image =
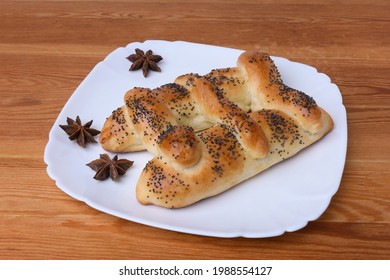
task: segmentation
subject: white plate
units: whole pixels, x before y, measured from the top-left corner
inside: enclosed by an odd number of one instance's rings
[[[300,229],[310,221],[317,219],[327,208],[332,197],[338,189],[342,175],[345,161],[347,141],[347,130],[346,113],[338,87],[324,74],[318,73],[315,68],[278,57],[272,57],[281,73],[284,83],[302,91],[313,97],[319,105],[329,112],[335,123],[334,129],[320,141],[305,149],[290,159],[280,163],[224,193],[182,209],[166,209],[155,206],[143,206],[138,203],[135,196],[135,185],[143,168],[152,155],[147,152],[120,154],[119,158],[125,158],[135,161],[134,165],[117,183],[111,180],[97,181],[93,179],[94,173],[86,164],[95,159],[104,151],[99,144],[90,144],[84,149],[78,146],[75,141],[71,142],[59,126],[66,123],[66,117],[74,118],[79,115],[83,123],[93,119],[93,127],[100,130],[105,120],[112,111],[123,104],[123,97],[126,91],[136,86],[153,88],[173,81],[179,75],[192,72],[206,75],[211,69],[235,66],[237,58],[242,51],[234,49],[184,42],[146,41],[142,43],[131,43],[127,47],[116,49],[94,68],[72,95],[57,118],[50,133],[44,156],[49,176],[56,181],[57,186],[71,196],[101,211],[136,222],[165,229],[194,234],[223,237],[269,237]],[[164,58],[158,65],[163,69],[161,73],[151,71],[146,79],[141,71],[129,72],[130,63],[126,58],[136,47],[146,51],[150,49]]]

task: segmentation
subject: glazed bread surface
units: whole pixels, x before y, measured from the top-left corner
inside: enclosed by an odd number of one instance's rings
[[[100,143],[105,150],[113,152],[132,152],[151,148],[147,143],[149,138],[143,136],[146,130],[151,132],[151,127],[156,126],[152,138],[156,138],[169,125],[187,125],[198,131],[209,128],[217,123],[231,121],[230,116],[236,115],[234,121],[239,123],[241,119],[246,118],[245,113],[264,109],[276,109],[284,112],[297,121],[305,130],[315,133],[322,127],[321,110],[313,99],[304,93],[284,85],[277,68],[268,54],[263,52],[247,51],[239,56],[236,67],[219,69],[215,69],[203,76],[191,73],[177,77],[174,83],[167,84],[152,90],[145,88],[134,88],[127,92],[124,98],[125,105],[115,110],[107,119],[100,135]],[[258,156],[264,156],[266,150],[257,150]],[[242,136],[242,145],[251,141]],[[253,127],[259,135],[261,129]],[[263,136],[262,142],[266,142]]]
[[[136,197],[141,204],[153,204],[168,208],[181,208],[192,204],[200,200],[217,195],[229,189],[239,183],[257,174],[275,164],[293,156],[301,150],[322,138],[333,126],[332,118],[322,109],[322,121],[323,125],[317,133],[312,134],[301,127],[299,123],[283,112],[272,109],[264,109],[251,113],[251,117],[261,126],[269,142],[269,152],[264,158],[256,158],[248,150],[244,148],[233,134],[221,124],[217,124],[210,128],[197,134],[196,141],[197,153],[192,164],[186,166],[164,155],[158,155],[148,162],[141,175],[136,187]]]

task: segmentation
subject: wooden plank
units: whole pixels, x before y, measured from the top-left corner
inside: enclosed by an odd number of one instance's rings
[[[275,0],[212,1],[124,0],[102,1],[94,0],[72,1],[63,0],[11,1],[0,1],[0,183],[0,259],[390,259],[390,147],[389,143],[390,119],[390,83],[388,78],[390,55],[390,31],[389,1],[381,0],[321,0],[313,2],[308,0]],[[148,39],[181,40],[244,49],[258,49],[315,67],[319,72],[326,73],[341,90],[348,117],[348,154],[341,185],[324,214],[317,220],[309,223],[304,229],[277,237],[264,239],[250,239],[242,238],[224,239],[192,235],[154,228],[117,218],[96,210],[62,192],[47,175],[43,155],[49,132],[61,109],[76,88],[96,64],[112,51],[133,41],[143,41]]]

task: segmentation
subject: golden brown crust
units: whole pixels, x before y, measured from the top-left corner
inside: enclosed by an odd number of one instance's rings
[[[113,111],[112,115],[107,119],[101,132],[100,137],[100,142],[103,148],[108,151],[117,152],[140,151],[145,149],[145,146],[140,137],[140,135],[135,129],[129,117],[128,111],[128,107],[125,105]]]
[[[215,69],[209,73],[205,75],[205,78],[210,80],[214,82],[219,89],[223,92],[230,101],[240,107],[244,112],[249,112],[251,107],[251,96],[249,95],[246,78],[240,69],[236,67],[231,68]]]
[[[195,134],[193,129],[187,126],[172,126],[159,135],[157,144],[159,145],[160,153],[166,157],[169,162],[175,162],[179,165],[184,167],[188,167],[193,165],[198,162],[202,154],[202,152],[199,141]]]
[[[322,126],[321,110],[313,99],[304,93],[284,85],[277,68],[268,54],[263,52],[248,51],[241,54],[237,61],[237,67],[219,69],[215,69],[203,77],[193,73],[180,76],[176,78],[174,83],[167,84],[153,90],[145,90],[152,96],[148,99],[149,103],[157,103],[172,120],[172,126],[176,123],[193,127],[195,131],[206,129],[223,119],[231,111],[228,106],[221,106],[222,100],[226,104],[233,104],[244,112],[255,111],[262,109],[276,109],[284,112],[297,120],[304,129],[315,134]],[[148,148],[143,141],[143,130],[138,131],[132,124],[125,126],[125,133],[121,127],[123,123],[114,123],[115,117],[110,116],[104,126],[100,138],[104,149],[115,152],[125,152],[141,150]],[[263,136],[258,136],[263,144],[262,148],[251,145],[250,141],[243,140],[243,144],[247,142],[246,146],[254,151],[256,150],[259,157],[263,156],[267,149],[266,140]],[[132,117],[131,108],[121,107],[122,112],[127,116]],[[129,92],[133,95],[140,90],[134,89]],[[126,124],[133,120],[126,118]],[[149,117],[148,121],[153,122],[153,118]],[[257,135],[262,132],[252,132]]]
[[[268,142],[259,125],[252,120],[250,116],[227,98],[224,93],[217,88],[211,81],[204,77],[195,78],[194,87],[192,90],[194,99],[200,106],[201,110],[205,116],[208,116],[213,123],[220,123],[223,125],[238,138],[242,145],[251,152],[257,158],[264,157],[268,151]]]
[[[187,168],[170,164],[164,156],[157,156],[147,164],[141,175],[136,188],[136,195],[139,202],[143,204],[153,204],[168,208],[178,208],[190,205],[200,200],[216,195],[257,174],[273,165],[290,157],[321,138],[334,127],[332,120],[326,112],[321,109],[324,126],[314,135],[305,130],[293,119],[286,114],[276,110],[264,110],[252,112],[251,116],[262,128],[270,142],[270,151],[264,159],[256,159],[242,146],[234,135],[222,126],[218,124],[198,134],[202,150],[202,156],[197,163]]]
[[[154,154],[158,154],[158,138],[162,132],[171,126],[177,124],[176,118],[174,116],[163,101],[155,97],[155,94],[150,89],[142,88],[134,88],[126,93],[125,98],[125,102],[128,109],[127,111],[132,122],[133,127],[138,133],[142,141],[149,151]]]
[[[239,56],[237,64],[239,68],[245,71],[248,81],[249,92],[252,98],[251,107],[252,111],[256,111],[262,109],[274,109],[281,110],[297,120],[303,128],[313,133],[320,129],[321,125],[321,111],[313,98],[300,91],[296,90],[284,85],[279,73],[273,61],[267,53],[252,51],[243,53]]]

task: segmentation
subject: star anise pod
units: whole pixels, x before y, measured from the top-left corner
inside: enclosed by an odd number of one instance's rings
[[[126,159],[118,159],[118,155],[115,155],[112,160],[108,154],[100,154],[100,158],[92,161],[86,165],[97,172],[93,178],[97,180],[104,180],[110,177],[115,181],[117,181],[120,175],[124,175],[127,169],[133,165],[133,161],[130,161]]]
[[[149,69],[154,71],[161,72],[161,70],[157,64],[159,62],[163,59],[160,55],[154,55],[152,50],[149,50],[145,53],[141,50],[137,48],[135,50],[136,53],[131,55],[127,57],[128,60],[132,62],[132,64],[129,70],[130,71],[138,70],[138,69],[142,68],[143,73],[144,77],[146,77],[148,73]]]
[[[77,139],[77,142],[79,146],[85,147],[87,143],[97,143],[94,137],[100,133],[100,131],[89,127],[91,126],[93,121],[92,120],[83,125],[82,124],[80,119],[78,115],[75,121],[68,117],[67,120],[67,125],[60,125],[61,128],[69,135],[69,139],[73,141]]]

